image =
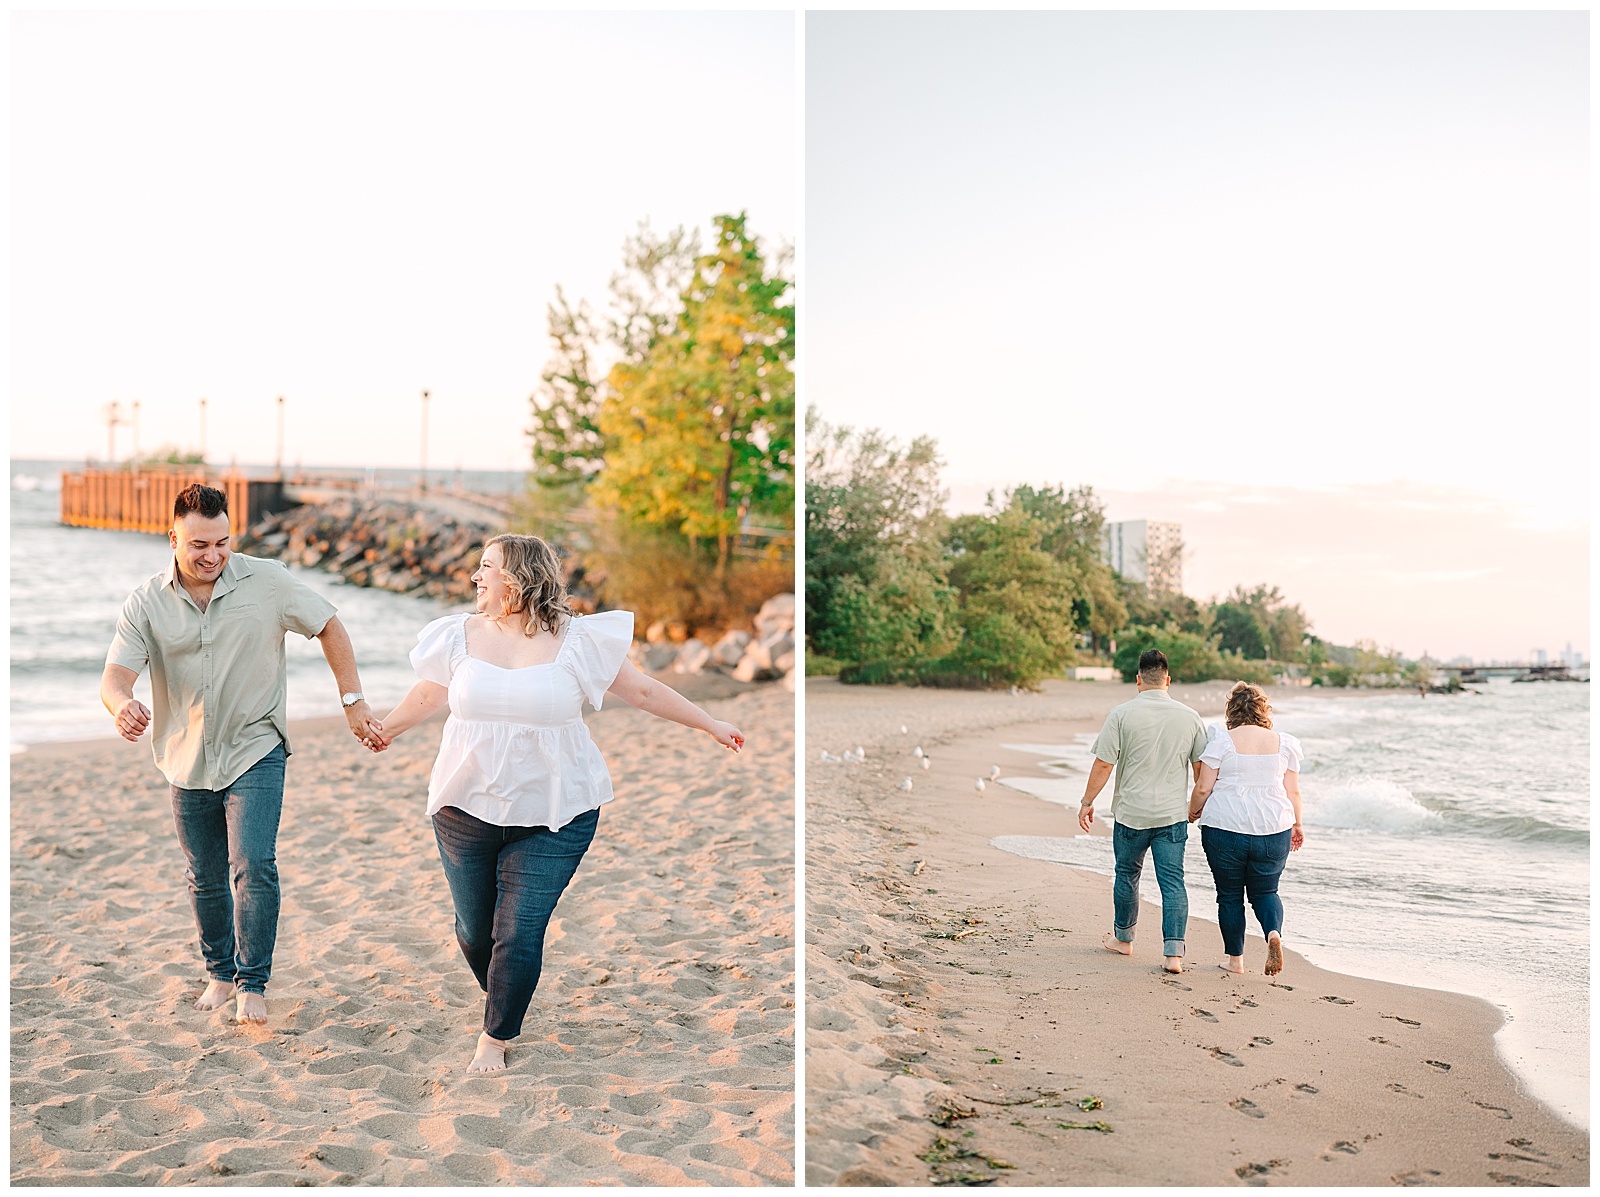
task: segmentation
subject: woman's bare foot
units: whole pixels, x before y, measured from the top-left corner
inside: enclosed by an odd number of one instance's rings
[[[508,1042],[495,1039],[485,1032],[480,1034],[475,1054],[467,1069],[467,1073],[476,1073],[498,1071],[506,1068],[505,1051]]]
[[[194,1004],[194,1009],[204,1011],[219,1009],[233,998],[235,991],[234,983],[211,979],[204,990]]]
[[[1242,956],[1225,956],[1222,962],[1220,962],[1218,967],[1227,972],[1241,975],[1244,971],[1243,960]]]
[[[1132,943],[1118,940],[1113,933],[1106,933],[1103,937],[1102,944],[1107,950],[1124,955],[1131,955],[1132,949]]]
[[[1183,972],[1182,962],[1184,958],[1175,956],[1165,956],[1163,966],[1165,972],[1177,974]]]
[[[1281,941],[1278,932],[1271,932],[1268,938],[1268,949],[1264,972],[1269,976],[1275,976],[1283,970],[1283,961]]]
[[[237,995],[235,1022],[241,1024],[265,1024],[267,1020],[267,1011],[263,994],[254,992],[240,991]]]

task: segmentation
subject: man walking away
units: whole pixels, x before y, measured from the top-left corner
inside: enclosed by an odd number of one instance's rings
[[[234,999],[238,1023],[262,1023],[280,908],[276,848],[287,756],[285,632],[318,638],[341,692],[349,728],[371,748],[381,728],[361,694],[353,647],[331,604],[297,579],[279,562],[231,552],[225,492],[196,483],[180,492],[175,501],[171,562],[126,599],[103,674],[100,694],[122,737],[136,742],[153,722],[154,761],[170,783],[175,827],[188,864],[186,875],[209,982],[194,1008],[211,1011]],[[132,697],[133,684],[147,665],[151,673],[154,714]]]
[[[1106,949],[1130,956],[1139,909],[1139,883],[1147,850],[1151,854],[1162,899],[1164,969],[1181,973],[1188,908],[1184,877],[1189,791],[1208,738],[1205,724],[1195,711],[1171,698],[1167,658],[1157,649],[1140,655],[1136,698],[1111,710],[1093,746],[1094,761],[1080,808],[1079,825],[1088,833],[1094,821],[1093,805],[1115,766],[1116,780],[1112,803],[1114,857],[1114,930],[1102,939]]]

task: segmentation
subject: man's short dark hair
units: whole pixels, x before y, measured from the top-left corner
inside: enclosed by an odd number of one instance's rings
[[[175,498],[174,509],[174,521],[188,514],[197,514],[208,520],[227,513],[227,498],[225,492],[216,488],[196,483],[181,490]]]
[[[1148,685],[1157,684],[1168,674],[1168,661],[1164,653],[1157,649],[1150,649],[1142,653],[1139,659],[1139,678]]]

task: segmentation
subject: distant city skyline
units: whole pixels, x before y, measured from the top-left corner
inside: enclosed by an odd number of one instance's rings
[[[442,467],[511,469],[528,463],[529,398],[549,357],[545,313],[559,283],[570,298],[601,304],[625,240],[646,218],[658,232],[680,224],[708,233],[713,214],[747,209],[751,229],[774,250],[797,235],[793,81],[795,16],[787,12],[16,12],[11,14],[10,453],[72,459],[105,453],[104,403],[141,401],[140,448],[198,449],[198,400],[208,399],[207,454],[216,462],[274,460],[278,395],[286,397],[286,461],[410,467],[421,459],[421,391],[430,391],[429,463]]]
[[[1404,651],[1515,657],[1535,642],[1588,644],[1589,501],[1589,30],[1583,12],[824,12],[806,18],[806,396],[829,422],[937,440],[954,511],[970,511],[1010,484],[1092,486],[1107,502],[1107,519],[1182,522],[1186,590],[1201,598],[1265,581],[1304,607],[1325,639],[1369,638]]]

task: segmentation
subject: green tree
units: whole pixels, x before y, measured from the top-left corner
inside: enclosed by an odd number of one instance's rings
[[[606,466],[589,488],[597,502],[633,521],[673,529],[692,540],[715,539],[718,576],[725,572],[733,539],[748,513],[791,521],[794,495],[794,336],[791,280],[769,265],[743,215],[716,217],[717,238],[713,251],[700,257],[672,331],[659,333],[638,361],[622,360],[611,368],[597,423],[607,442]]]
[[[684,306],[682,294],[694,272],[699,235],[680,226],[657,236],[645,220],[623,244],[621,268],[609,280],[607,311],[598,315],[586,300],[573,304],[558,284],[555,300],[547,307],[547,329],[552,353],[542,373],[540,389],[529,399],[534,423],[529,430],[534,464],[531,481],[544,490],[565,493],[568,504],[581,498],[582,488],[603,468],[607,444],[598,422],[606,381],[602,360],[639,363],[673,327]]]
[[[1222,651],[1235,652],[1248,659],[1265,659],[1268,655],[1266,635],[1256,614],[1252,609],[1237,602],[1227,601],[1213,605],[1212,614],[1212,627],[1220,638],[1219,645]]]
[[[1101,547],[1105,508],[1087,484],[1068,491],[1062,486],[1036,488],[1026,483],[1009,489],[1005,495],[1007,505],[1019,506],[1040,525],[1040,548],[1072,567],[1082,582],[1079,596],[1074,602],[1074,626],[1078,632],[1088,633],[1096,652],[1128,621],[1128,611],[1115,575],[1104,560]],[[990,507],[996,506],[991,493]]]
[[[1134,681],[1138,672],[1138,659],[1144,652],[1154,649],[1163,652],[1168,660],[1169,674],[1174,682],[1201,682],[1225,676],[1224,662],[1213,644],[1198,635],[1172,627],[1129,626],[1121,635],[1113,663],[1126,683]]]
[[[806,578],[805,593],[807,639],[817,652],[848,662],[941,656],[956,640],[955,593],[945,579],[941,540],[946,525],[936,445],[922,436],[906,447],[876,431],[829,425],[811,408],[806,425],[808,450],[805,495]]]
[[[996,511],[959,517],[951,522],[949,578],[959,593],[962,640],[949,659],[958,668],[982,676],[992,684],[1033,684],[1074,660],[1074,601],[1083,597],[1082,578],[1072,564],[1059,560],[1041,547],[1043,527],[1018,503]]]

